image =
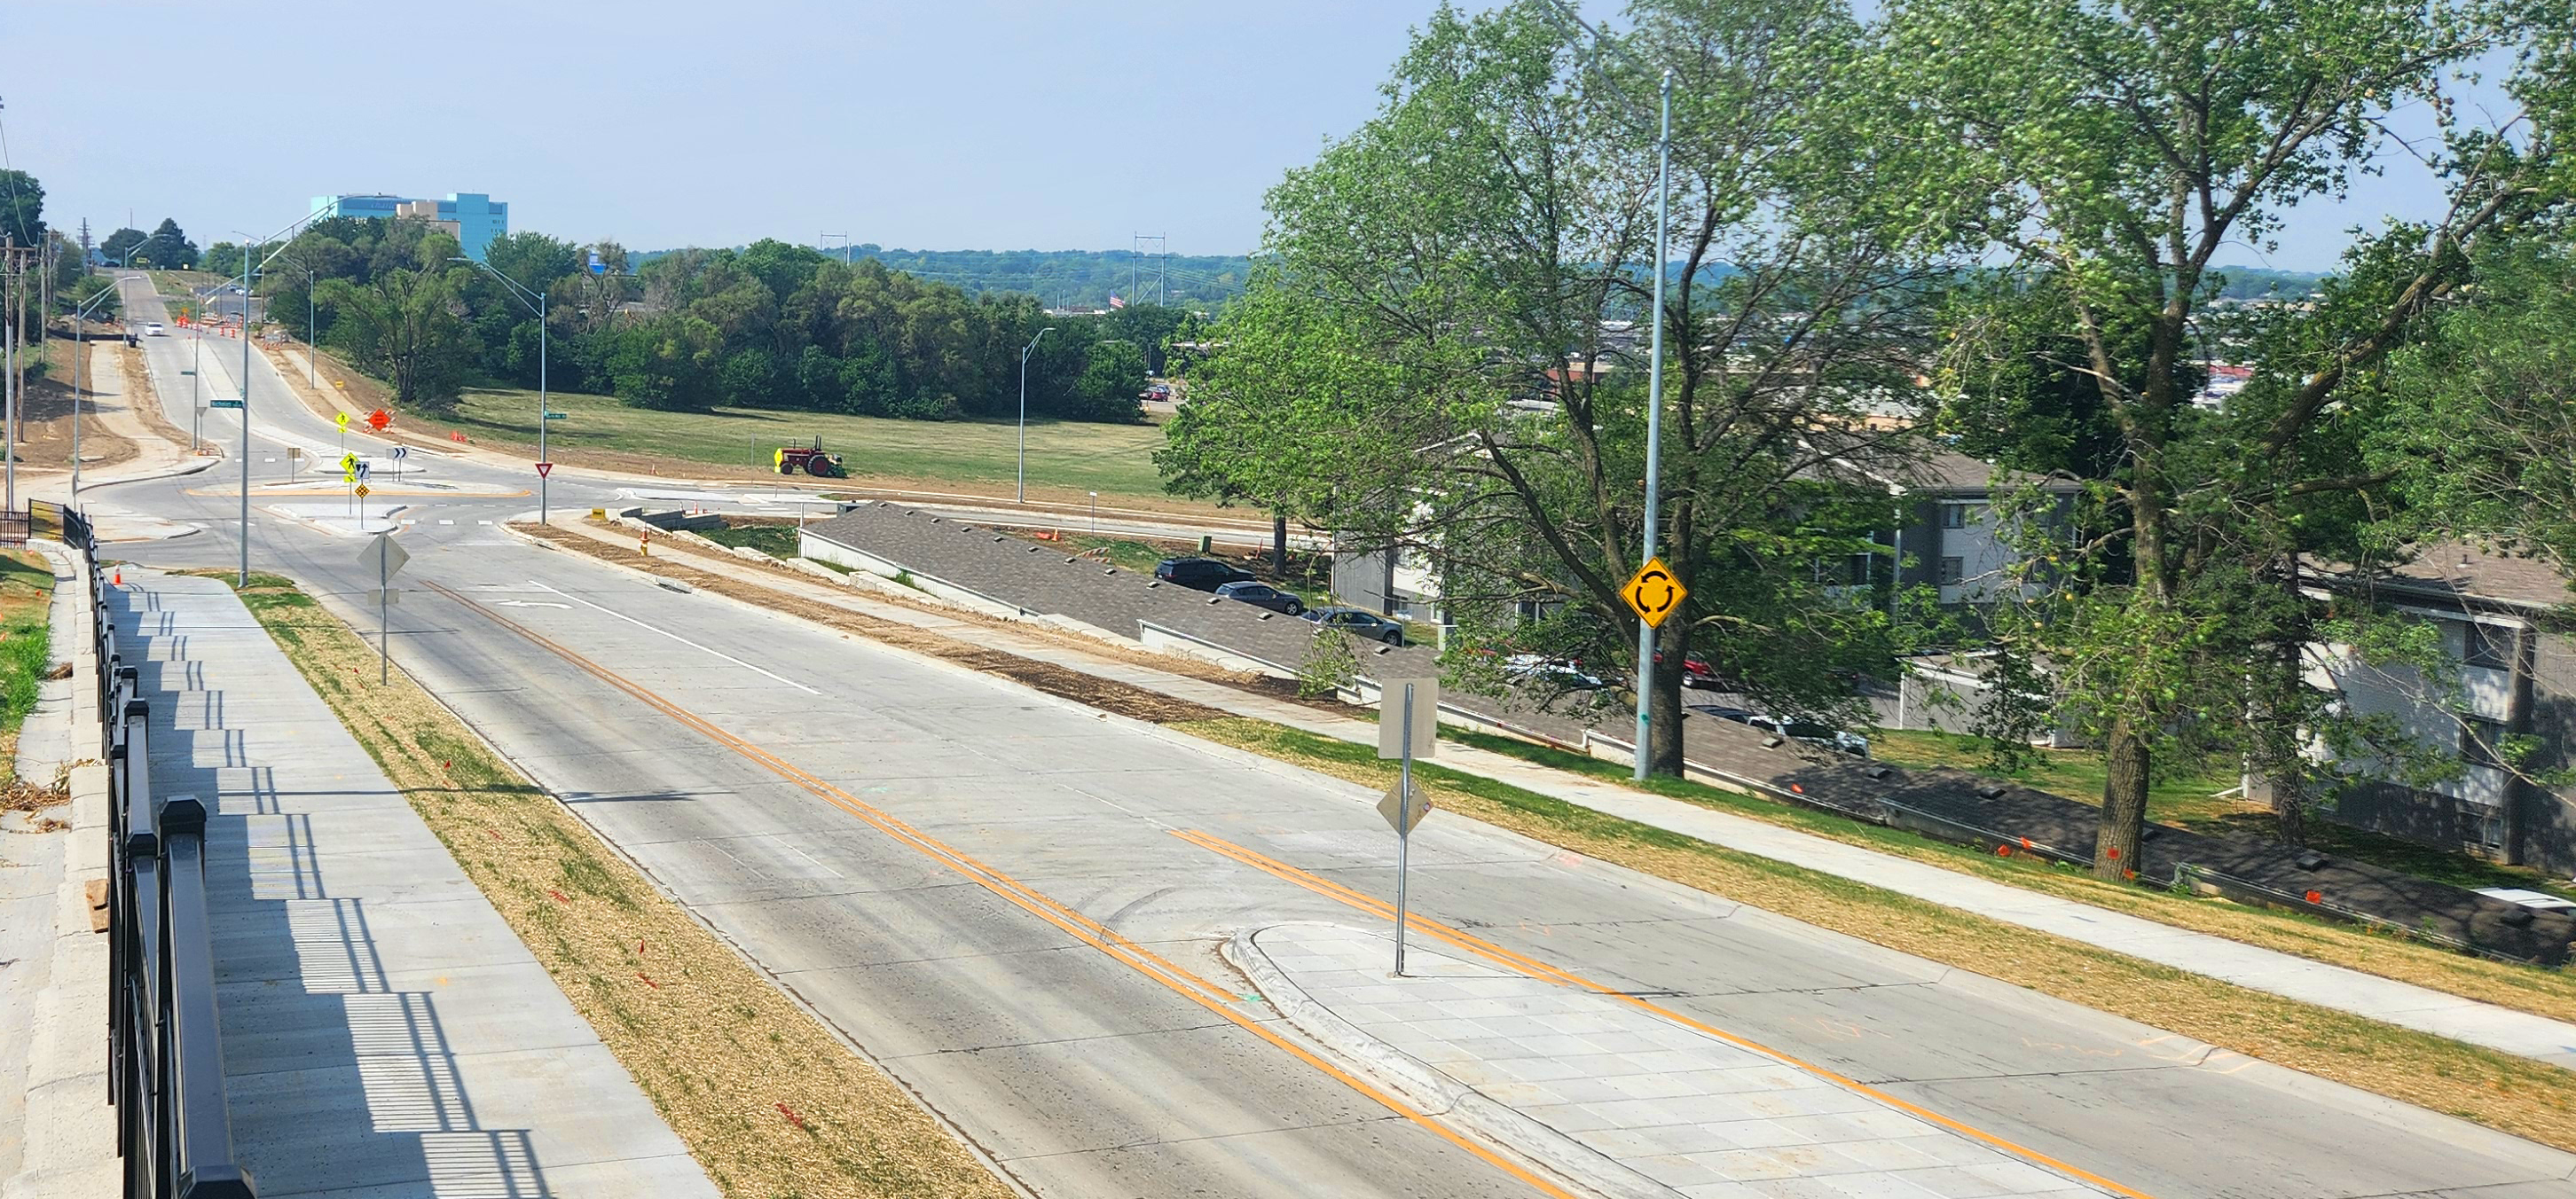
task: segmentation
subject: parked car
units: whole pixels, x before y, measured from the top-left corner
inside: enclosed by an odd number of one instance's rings
[[[149,322],[146,327],[146,334],[152,336],[166,336],[165,330],[162,322]]]
[[[1583,670],[1581,662],[1575,659],[1549,659],[1537,654],[1523,653],[1511,655],[1504,660],[1503,669],[1506,676],[1517,682],[1546,684],[1569,690],[1599,690],[1607,685],[1602,679]]]
[[[1731,721],[1822,748],[1865,759],[1871,756],[1867,737],[1813,722],[1788,721],[1740,708],[1700,704],[1687,706],[1687,712]]]
[[[1158,580],[1194,589],[1213,592],[1219,587],[1230,583],[1255,580],[1256,575],[1214,559],[1193,557],[1163,559],[1156,567],[1154,573]]]
[[[1705,660],[1695,656],[1685,656],[1682,663],[1681,685],[1686,688],[1706,690],[1732,690]],[[1665,665],[1667,658],[1661,651],[1654,654],[1654,662],[1659,669]]]
[[[1213,590],[1216,595],[1261,607],[1290,616],[1302,615],[1307,608],[1299,597],[1257,581],[1237,581],[1222,584]]]
[[[1362,638],[1380,641],[1388,645],[1400,647],[1406,644],[1402,625],[1394,620],[1359,609],[1343,607],[1310,608],[1302,614],[1304,618],[1329,628],[1337,628]]]

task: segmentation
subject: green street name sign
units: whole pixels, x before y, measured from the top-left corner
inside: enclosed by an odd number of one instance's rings
[[[244,406],[242,401],[238,399],[217,399],[210,402],[212,407],[222,409],[240,409]]]

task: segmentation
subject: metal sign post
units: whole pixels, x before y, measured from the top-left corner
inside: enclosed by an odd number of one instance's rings
[[[373,564],[378,567],[379,577],[378,599],[379,607],[380,686],[389,680],[389,611],[393,593],[390,588],[390,579],[406,565],[409,556],[393,538],[391,527],[375,536],[360,558],[360,565]]]
[[[1398,834],[1394,975],[1403,976],[1409,908],[1409,835],[1431,807],[1412,783],[1412,765],[1418,748],[1421,756],[1430,757],[1436,745],[1437,679],[1384,680],[1380,700],[1380,757],[1399,760],[1399,780],[1378,808]],[[1401,694],[1397,721],[1390,723],[1388,697]]]

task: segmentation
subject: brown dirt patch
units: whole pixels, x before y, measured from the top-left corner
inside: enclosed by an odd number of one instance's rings
[[[43,378],[31,377],[21,397],[17,459],[22,469],[69,471],[72,456],[73,368],[73,343],[57,342],[54,368]],[[82,376],[80,439],[85,471],[116,465],[136,457],[140,449],[132,441],[103,425],[85,392],[90,380]]]

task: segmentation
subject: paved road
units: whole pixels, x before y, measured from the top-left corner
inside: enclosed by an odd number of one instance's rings
[[[1391,840],[1361,794],[887,648],[703,595],[678,595],[592,562],[523,546],[486,524],[533,506],[526,496],[406,497],[412,586],[394,617],[394,653],[422,680],[1036,1191],[1048,1195],[1524,1195],[1536,1189],[1436,1120],[1390,1109],[1325,1062],[1295,1055],[1292,1035],[1216,956],[1221,941],[1242,929],[1295,920],[1352,921],[1352,907],[1174,833],[1189,830],[1373,895],[1391,892]],[[2570,1159],[2244,1059],[2185,1048],[2139,1028],[1450,820],[1434,820],[1415,844],[1413,901],[1434,918],[1833,1070],[2143,1195],[2268,1197],[2561,1195]],[[162,564],[230,564],[238,499],[219,490],[209,476],[102,488],[97,499],[207,527],[194,537],[110,551]],[[355,538],[255,510],[252,565],[296,575],[365,627]],[[281,441],[332,439],[253,358],[254,472]],[[185,338],[164,338],[148,354],[166,397],[184,382]],[[515,481],[475,465],[433,464],[430,481],[505,489]],[[567,483],[557,504],[601,503],[606,489]]]

